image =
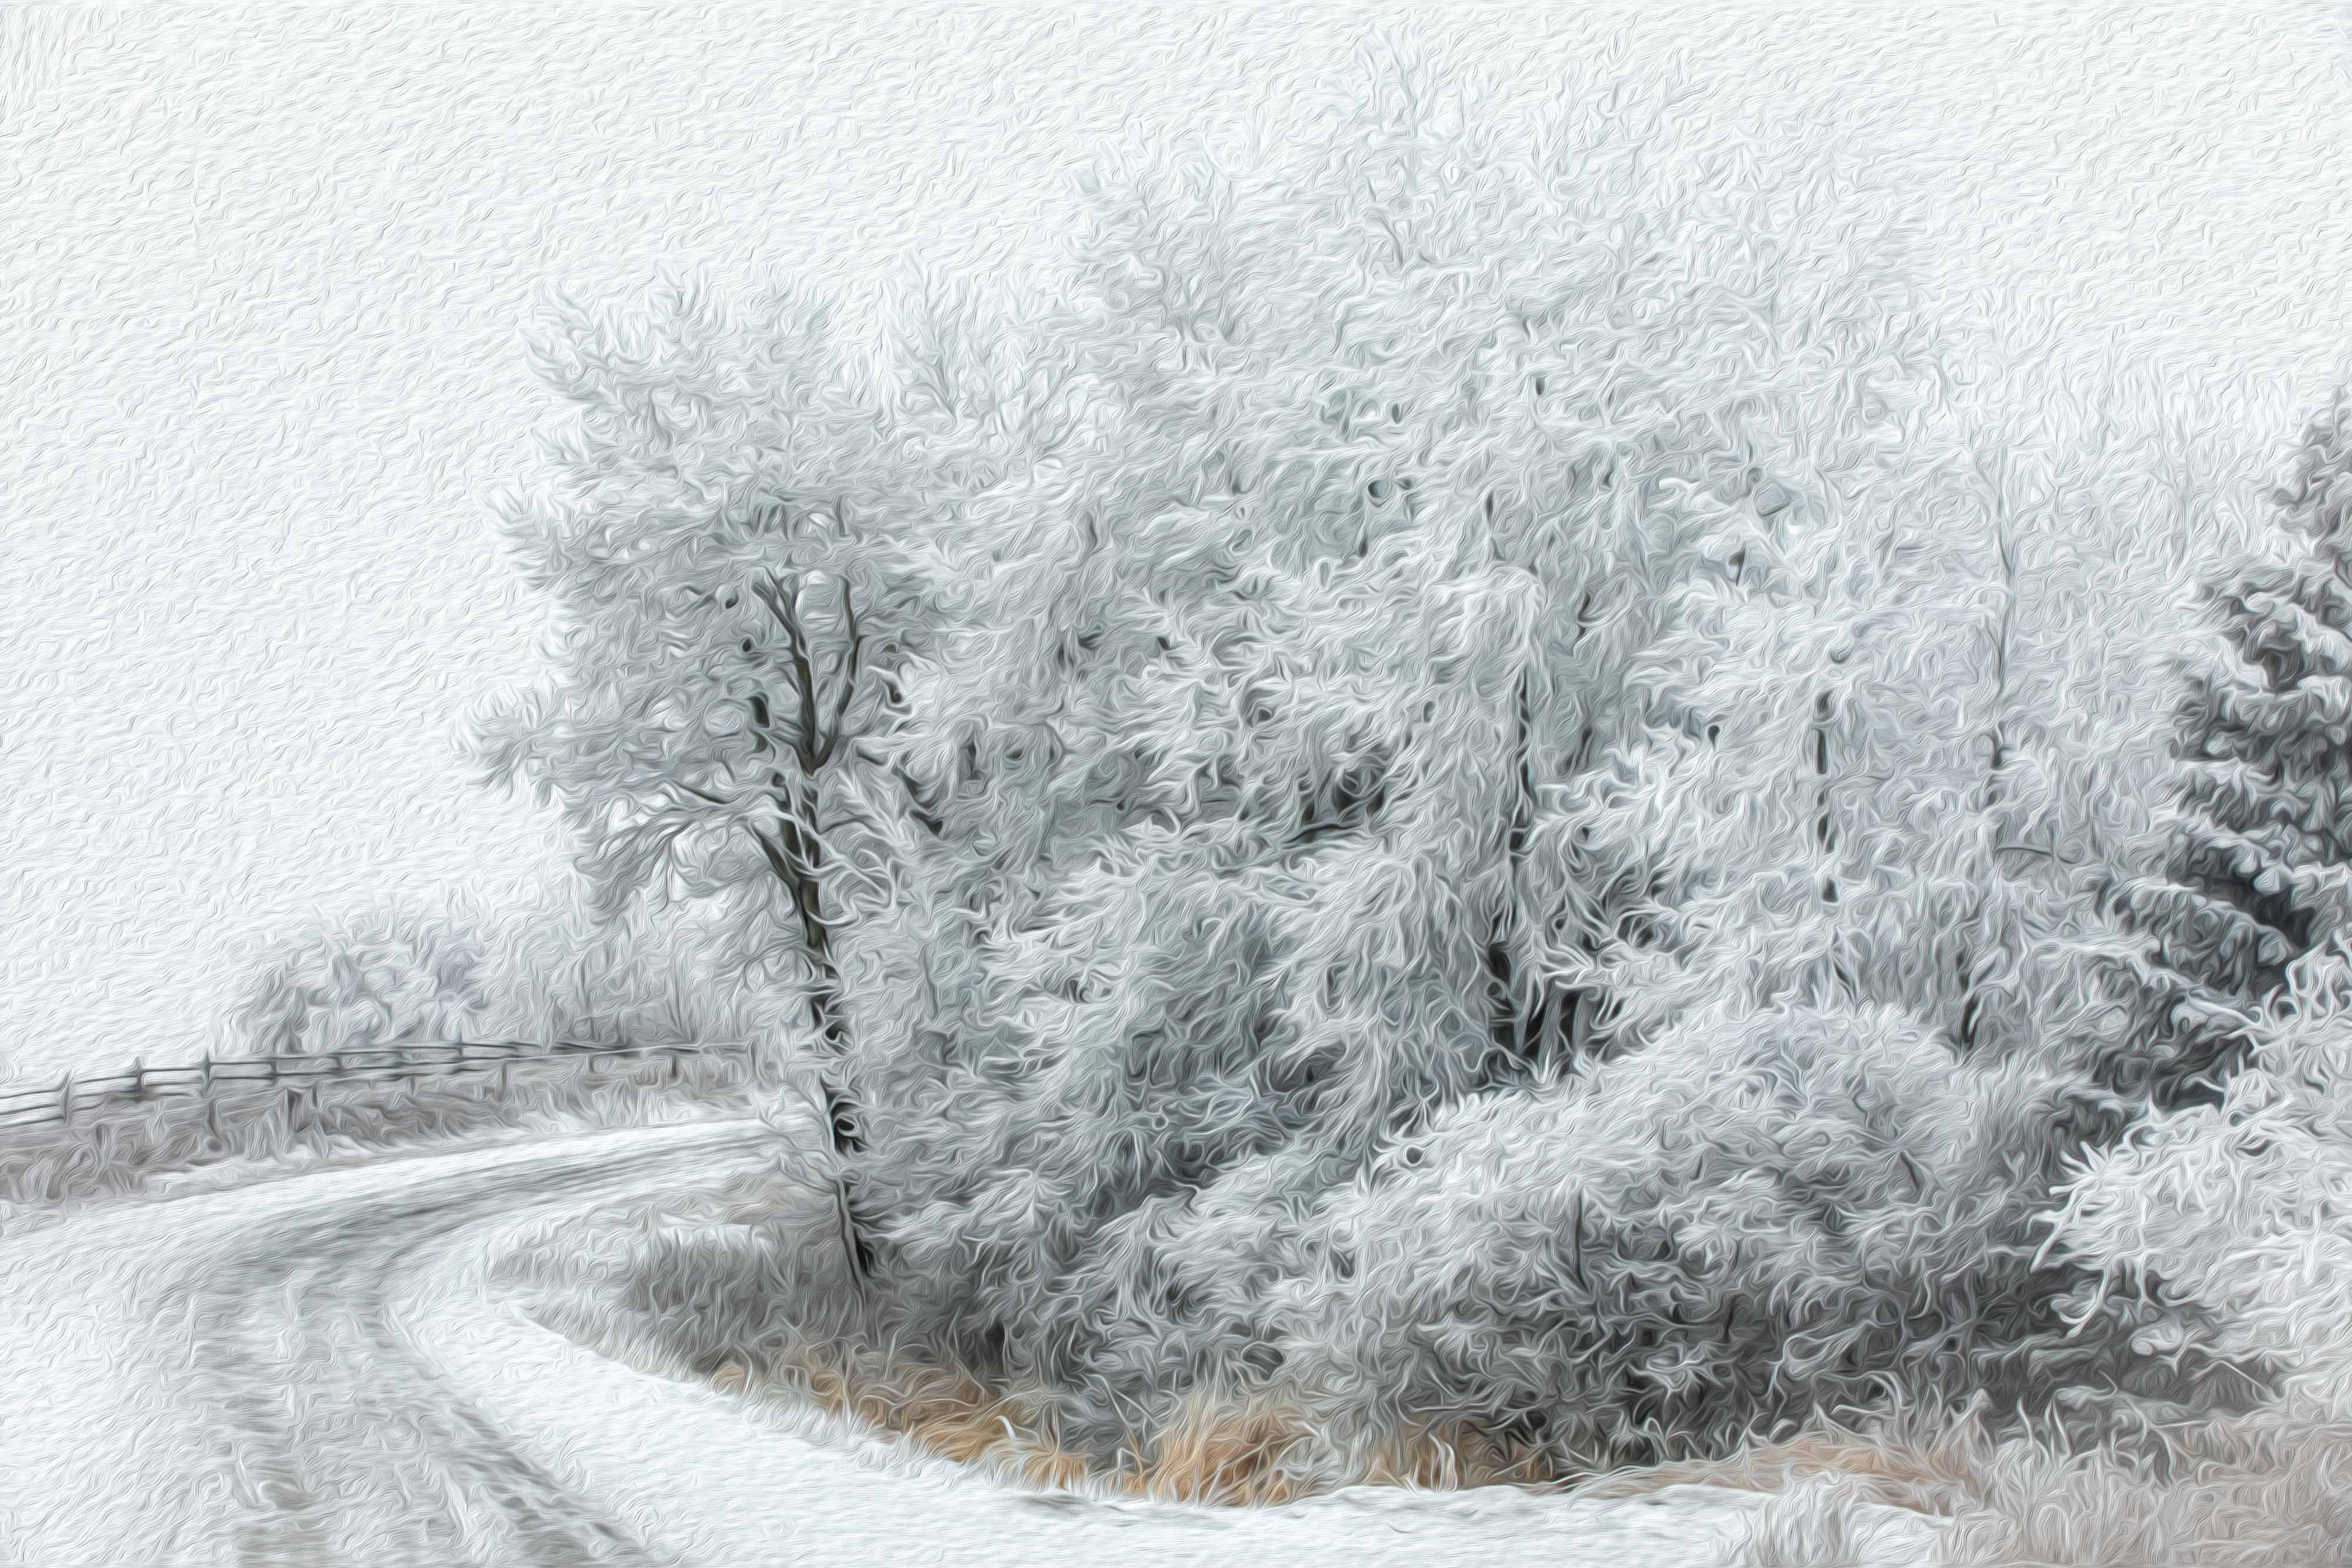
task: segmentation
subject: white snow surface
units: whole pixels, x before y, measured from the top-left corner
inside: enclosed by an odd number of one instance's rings
[[[1495,1488],[1449,1495],[1361,1488],[1279,1509],[1227,1510],[1032,1493],[880,1439],[847,1438],[822,1415],[636,1373],[541,1327],[487,1282],[502,1237],[522,1225],[666,1186],[706,1183],[771,1156],[776,1134],[757,1122],[596,1133],[319,1172],[240,1189],[109,1205],[0,1243],[0,1561],[51,1568],[148,1563],[486,1563],[897,1564],[1475,1563],[1632,1568],[1722,1562],[1736,1549],[1758,1499],[1687,1486],[1637,1501],[1599,1502]]]

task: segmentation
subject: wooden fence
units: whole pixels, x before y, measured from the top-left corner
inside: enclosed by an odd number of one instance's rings
[[[604,1060],[669,1056],[675,1073],[684,1058],[700,1055],[707,1048],[698,1043],[628,1047],[574,1042],[461,1041],[402,1044],[333,1053],[215,1058],[208,1055],[195,1065],[152,1068],[135,1060],[129,1072],[78,1078],[68,1071],[53,1086],[0,1092],[0,1131],[50,1125],[73,1126],[78,1117],[105,1107],[177,1098],[213,1099],[254,1089],[331,1082],[423,1080],[495,1073],[504,1093],[513,1068],[587,1058],[591,1072]]]

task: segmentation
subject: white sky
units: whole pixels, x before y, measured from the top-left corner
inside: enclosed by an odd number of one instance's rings
[[[20,6],[0,13],[0,1069],[40,1073],[198,1050],[252,947],[323,912],[381,898],[509,900],[562,863],[552,821],[472,785],[455,745],[466,712],[489,691],[529,679],[539,621],[500,554],[485,497],[520,468],[545,405],[519,351],[518,326],[542,287],[637,288],[665,258],[871,289],[908,254],[1000,271],[1069,230],[1076,206],[1065,177],[1101,142],[1278,123],[1370,16],[1385,15],[1485,58],[1532,102],[1622,21],[1633,67],[1676,48],[1727,112],[1832,91],[1878,163],[1931,196],[1917,250],[1931,286],[2067,301],[2082,331],[2113,328],[2188,379],[2247,387],[2249,418],[2273,422],[2321,396],[2352,337],[2352,59],[2335,16],[2314,5],[1681,6],[1637,5],[1339,9],[710,7],[671,15],[606,8],[153,10],[105,20]]]

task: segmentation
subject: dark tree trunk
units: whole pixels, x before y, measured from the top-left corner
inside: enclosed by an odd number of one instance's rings
[[[803,826],[816,820],[817,804],[814,783],[803,781],[783,816],[779,834],[783,852],[777,868],[787,888],[801,925],[803,947],[812,970],[808,989],[809,1020],[830,1055],[838,1058],[847,1050],[848,1039],[840,977],[831,950],[831,931],[824,914],[822,884],[823,849],[819,837]],[[827,1113],[835,1149],[839,1152],[858,1152],[865,1147],[849,1105],[837,1086],[828,1079],[826,1086]]]
[[[1539,1063],[1549,1042],[1562,1033],[1562,1023],[1540,979],[1517,974],[1511,952],[1511,942],[1518,922],[1521,868],[1533,824],[1534,795],[1530,746],[1531,713],[1528,678],[1522,669],[1516,689],[1514,755],[1516,773],[1512,815],[1506,839],[1507,881],[1504,902],[1491,921],[1482,957],[1489,1002],[1490,1035],[1499,1051],[1513,1063],[1531,1068]]]
[[[824,862],[816,778],[841,751],[845,718],[855,697],[864,641],[847,584],[843,584],[843,609],[849,643],[840,668],[840,689],[832,704],[823,701],[818,667],[799,612],[799,589],[772,576],[753,589],[785,632],[793,708],[791,745],[800,777],[789,782],[780,771],[769,776],[780,816],[774,836],[751,829],[772,869],[786,888],[799,922],[804,955],[810,965],[808,1001],[810,1020],[826,1054],[838,1061],[850,1043],[842,984],[832,949],[832,929],[824,912],[822,877]],[[865,1144],[853,1105],[833,1073],[824,1074],[825,1110],[833,1149],[841,1155],[862,1152]],[[764,731],[771,715],[764,697],[752,698],[754,723]],[[862,1264],[866,1248],[861,1237],[855,1248]],[[846,1211],[855,1235],[855,1213]]]

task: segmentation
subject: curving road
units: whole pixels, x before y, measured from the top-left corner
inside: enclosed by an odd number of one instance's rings
[[[0,1243],[0,1561],[39,1568],[122,1568],[148,1564],[857,1564],[1254,1563],[1469,1563],[1631,1568],[1719,1561],[1748,1514],[1741,1500],[1685,1488],[1662,1502],[1583,1503],[1496,1489],[1447,1496],[1359,1489],[1281,1510],[1251,1512],[1033,1496],[877,1440],[845,1439],[815,1416],[631,1372],[537,1326],[486,1282],[502,1234],[565,1209],[719,1175],[769,1156],[775,1133],[743,1123],[586,1135],[310,1173],[220,1193],[110,1205]]]

